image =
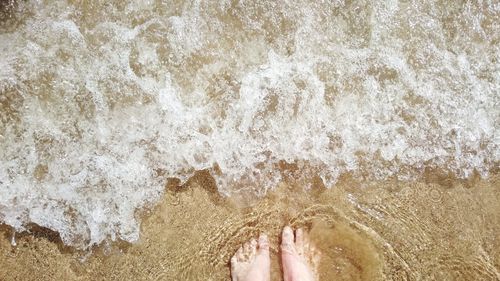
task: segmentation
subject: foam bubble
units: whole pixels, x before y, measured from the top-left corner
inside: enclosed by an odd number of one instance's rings
[[[108,6],[95,3],[47,3],[43,7],[31,2],[23,4],[30,14],[12,30],[2,28],[0,70],[0,220],[21,232],[29,222],[58,231],[66,244],[84,248],[108,239],[134,242],[139,238],[138,210],[152,206],[160,198],[167,177],[176,177],[184,181],[197,170],[208,169],[216,179],[219,191],[227,196],[250,189],[260,196],[273,187],[285,176],[278,167],[282,161],[296,164],[304,177],[320,176],[326,186],[332,186],[341,174],[348,172],[371,179],[381,179],[393,176],[408,180],[418,176],[426,168],[441,167],[465,178],[475,171],[485,177],[500,159],[498,49],[495,45],[500,29],[493,22],[498,6],[469,4],[469,8],[425,3],[410,5],[397,1],[374,5],[370,1],[322,3],[300,1],[295,3],[243,2],[238,4],[189,2],[167,7],[161,3],[125,5],[119,1]]]

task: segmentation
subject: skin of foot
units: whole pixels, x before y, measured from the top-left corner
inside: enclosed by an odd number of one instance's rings
[[[294,235],[293,231],[288,225],[283,229],[282,236],[281,251],[283,271],[284,281],[317,281],[318,279],[317,269],[320,261],[320,254],[311,243],[307,234],[300,228],[296,230]]]
[[[270,267],[269,246],[268,237],[264,234],[260,234],[258,241],[253,239],[240,247],[231,259],[231,273],[232,281],[270,281]]]

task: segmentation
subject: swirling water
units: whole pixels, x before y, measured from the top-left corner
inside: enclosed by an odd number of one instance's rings
[[[286,177],[280,166],[291,164],[301,170],[299,177],[318,177],[326,187],[334,186],[341,175],[348,173],[367,180],[394,178],[407,181],[420,177],[426,169],[444,169],[455,177],[465,178],[477,173],[485,178],[498,166],[500,155],[500,70],[500,5],[494,1],[133,1],[69,1],[7,1],[2,5],[0,39],[0,220],[20,231],[32,223],[57,231],[65,244],[84,248],[108,239],[134,242],[139,236],[138,210],[152,206],[161,198],[167,178],[188,179],[195,171],[207,169],[215,179],[220,193],[227,196],[249,191],[262,196]]]

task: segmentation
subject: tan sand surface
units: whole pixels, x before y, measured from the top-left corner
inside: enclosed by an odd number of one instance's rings
[[[11,246],[12,231],[6,226],[1,226],[0,253],[0,280],[229,280],[229,260],[240,244],[264,231],[271,237],[272,280],[280,280],[278,236],[282,227],[287,224],[306,227],[323,254],[320,270],[322,280],[500,280],[500,273],[500,178],[496,175],[484,180],[455,181],[439,175],[428,176],[426,180],[411,182],[384,181],[380,182],[359,182],[346,175],[334,188],[327,189],[317,183],[311,190],[304,191],[300,182],[283,184],[259,200],[242,194],[239,198],[223,198],[218,195],[212,178],[206,173],[200,172],[183,186],[176,186],[174,180],[169,183],[162,201],[154,208],[143,215],[141,240],[134,245],[117,242],[96,247],[90,252],[76,251],[61,244],[57,234],[34,226],[32,232],[15,234],[17,246]]]

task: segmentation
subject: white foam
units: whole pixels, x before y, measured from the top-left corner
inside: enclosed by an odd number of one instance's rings
[[[262,196],[282,178],[275,165],[282,160],[299,165],[303,177],[320,176],[327,186],[332,186],[341,174],[348,172],[380,179],[395,175],[402,179],[412,179],[427,167],[442,167],[466,178],[475,170],[485,177],[500,158],[500,133],[498,51],[493,38],[499,33],[498,26],[464,25],[460,19],[477,21],[478,16],[489,18],[496,8],[478,5],[462,11],[448,31],[439,20],[424,11],[446,12],[454,6],[439,7],[424,3],[409,7],[395,0],[382,4],[336,2],[329,6],[315,1],[299,3],[244,2],[233,7],[225,3],[189,3],[174,11],[142,1],[121,10],[109,6],[85,7],[51,3],[33,8],[33,14],[13,33],[1,33],[0,86],[2,113],[0,140],[0,220],[21,232],[30,222],[58,231],[66,244],[84,248],[108,239],[134,242],[139,238],[139,220],[135,212],[159,201],[167,177],[177,177],[184,181],[196,170],[209,169],[216,179],[220,193],[229,196],[248,188]],[[453,37],[450,32],[459,27],[463,29]]]

